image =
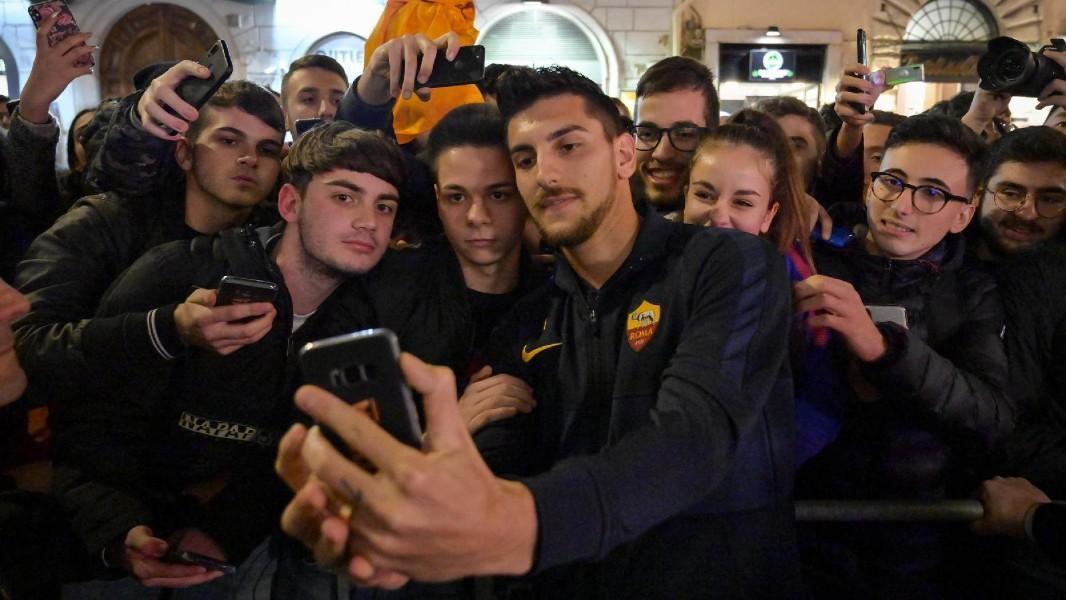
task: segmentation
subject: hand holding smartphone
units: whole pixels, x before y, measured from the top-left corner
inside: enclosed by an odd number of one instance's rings
[[[28,7],[28,12],[35,27],[39,28],[42,22],[55,14],[59,14],[57,21],[48,34],[48,40],[49,46],[53,46],[70,36],[80,32],[80,28],[69,8],[64,0],[48,0],[44,2],[32,4]],[[95,65],[94,57],[90,54],[78,61],[77,66],[91,66]]]
[[[386,329],[370,329],[317,341],[305,345],[299,352],[299,361],[306,383],[323,388],[349,404],[368,403],[367,411],[387,432],[400,441],[413,447],[420,448],[422,433],[411,391],[407,385],[399,365],[400,350],[395,333]],[[332,442],[345,454],[345,445],[329,431]]]
[[[857,62],[865,66],[869,67],[869,61],[867,39],[866,32],[861,28],[857,30]],[[868,111],[866,106],[857,102],[853,102],[849,105],[862,115]],[[862,90],[850,86],[847,91],[861,93]],[[862,75],[862,79],[868,79],[868,76]]]
[[[454,60],[450,61],[445,57],[445,48],[438,48],[430,76],[426,82],[421,84],[416,84],[416,87],[438,88],[478,83],[484,78],[485,58],[485,46],[472,45],[461,47]],[[415,69],[416,73],[420,70],[423,58],[420,53]],[[400,73],[404,73],[405,65],[401,63]]]
[[[212,558],[204,555],[188,551],[175,550],[168,553],[164,558],[164,562],[186,565],[202,567],[210,571],[218,571],[230,575],[235,574],[237,570],[236,566],[230,563]]]

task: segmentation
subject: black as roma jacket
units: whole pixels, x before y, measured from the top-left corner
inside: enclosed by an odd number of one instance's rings
[[[795,595],[796,570],[791,509],[793,437],[792,386],[787,357],[791,291],[781,255],[765,241],[740,232],[697,228],[667,221],[645,208],[635,246],[621,267],[598,291],[587,288],[561,256],[552,282],[523,300],[495,333],[494,371],[515,374],[531,384],[538,405],[534,411],[487,427],[476,438],[484,457],[499,475],[520,477],[534,494],[539,528],[534,575],[516,584],[530,586],[535,597],[779,597]]]

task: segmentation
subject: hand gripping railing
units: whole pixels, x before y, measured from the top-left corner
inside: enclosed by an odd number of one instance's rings
[[[797,500],[795,504],[796,520],[800,522],[889,522],[972,521],[981,518],[983,514],[983,507],[978,500],[957,500]]]

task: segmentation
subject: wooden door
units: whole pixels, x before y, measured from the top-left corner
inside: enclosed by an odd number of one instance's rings
[[[209,25],[194,13],[182,7],[168,4],[150,4],[133,9],[118,21],[108,35],[102,46],[98,70],[100,74],[102,98],[115,98],[125,96],[133,91],[132,76],[143,67],[156,62],[189,59],[195,60],[203,56],[215,41],[219,38]]]

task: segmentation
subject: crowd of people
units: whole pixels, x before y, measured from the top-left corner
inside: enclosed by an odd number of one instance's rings
[[[5,489],[0,495],[0,598],[849,598],[1062,597],[1066,592],[1066,479],[1066,379],[1057,359],[1066,354],[1066,80],[1054,80],[1038,99],[1049,111],[1045,124],[1013,130],[1002,123],[1009,96],[978,89],[960,115],[943,106],[909,117],[872,109],[886,88],[882,73],[858,64],[844,66],[834,104],[821,112],[791,97],[767,98],[722,120],[712,71],[689,57],[663,58],[641,75],[633,118],[593,82],[568,68],[493,65],[479,87],[485,103],[458,105],[415,141],[397,144],[391,118],[396,98],[432,97],[423,85],[437,60],[454,59],[458,36],[405,35],[379,45],[354,83],[331,58],[310,54],[291,63],[278,96],[251,81],[227,81],[199,110],[180,98],[178,84],[210,73],[192,60],[148,66],[135,77],[136,93],[78,114],[68,135],[68,173],[54,172],[59,126],[47,109],[73,79],[88,73],[86,33],[49,47],[42,22],[35,63],[0,141],[0,391]],[[371,327],[394,331],[424,431],[420,449],[397,441],[362,408],[303,382],[298,351],[307,343]],[[938,501],[970,498],[983,502],[983,517],[972,522],[796,522],[796,500]],[[220,303],[219,283],[226,275],[268,282],[278,289],[273,301]],[[309,117],[323,122],[301,135],[295,122]],[[1066,52],[1045,55],[1066,68]]]

